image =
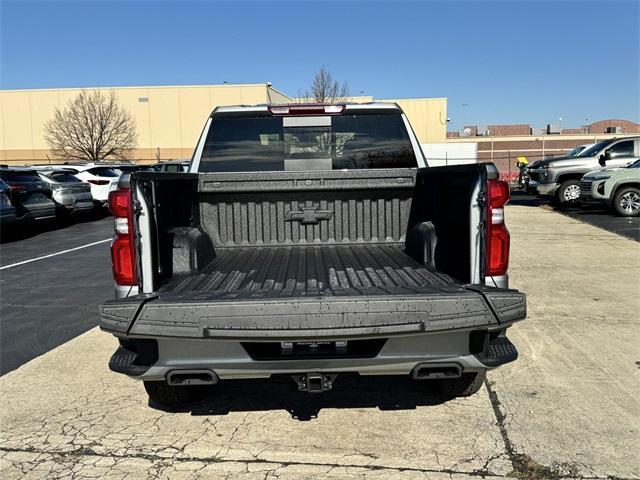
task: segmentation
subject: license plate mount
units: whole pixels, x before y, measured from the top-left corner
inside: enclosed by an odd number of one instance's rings
[[[313,341],[291,342],[280,342],[281,352],[286,355],[302,354],[319,355],[331,353],[347,353],[348,341],[344,340],[338,340],[336,341]]]

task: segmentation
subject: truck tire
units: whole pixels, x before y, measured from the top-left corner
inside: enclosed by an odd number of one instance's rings
[[[144,387],[152,403],[169,407],[173,407],[191,403],[203,397],[204,391],[202,387],[198,386],[170,386],[164,381],[144,381]]]
[[[622,186],[615,194],[613,204],[614,209],[619,216],[630,217],[638,216],[640,213],[640,189],[631,186],[627,187]]]
[[[482,386],[486,378],[486,371],[471,373],[463,373],[459,378],[438,380],[438,390],[444,395],[451,398],[460,397],[467,397],[477,393]]]
[[[567,180],[562,182],[556,193],[556,200],[558,204],[564,206],[576,204],[578,202],[580,195],[580,185],[579,180],[576,179]]]

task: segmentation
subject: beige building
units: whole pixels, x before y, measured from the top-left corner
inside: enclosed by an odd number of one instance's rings
[[[139,143],[133,153],[134,159],[144,162],[190,157],[207,117],[216,106],[241,104],[290,103],[293,99],[267,84],[217,85],[150,87],[117,87],[100,89],[115,92],[121,105],[132,114],[136,123]],[[44,139],[44,125],[52,117],[56,108],[62,108],[79,93],[81,89],[42,89],[38,90],[0,90],[0,163],[17,165],[50,161],[55,161]],[[446,133],[447,98],[420,99],[394,99],[405,111],[421,143],[439,143],[445,141]],[[363,102],[372,101],[373,97],[352,97],[352,101]]]

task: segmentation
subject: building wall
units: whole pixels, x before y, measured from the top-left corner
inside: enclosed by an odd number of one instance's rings
[[[380,100],[387,102],[395,102],[401,107],[407,116],[420,143],[442,143],[446,141],[447,115],[447,98],[424,98],[422,99],[398,99]]]
[[[282,103],[290,100],[283,94],[265,84],[246,85],[181,86],[173,87],[123,87],[98,89],[106,92],[114,90],[119,102],[134,117],[138,135],[138,146],[133,153],[133,158],[142,161],[156,161],[158,157],[164,160],[172,158],[185,158],[190,156],[207,117],[216,106],[225,105],[270,103]],[[48,90],[0,90],[0,162],[9,163],[42,162],[51,156],[44,138],[44,125],[53,115],[56,107],[62,108],[79,93],[81,89],[52,89]]]
[[[267,84],[252,84],[238,85],[217,85],[150,87],[118,87],[97,89],[107,92],[112,90],[116,93],[119,103],[134,117],[138,135],[138,146],[132,153],[133,159],[143,162],[190,157],[207,117],[216,106],[242,104],[289,103],[295,100]],[[0,162],[13,164],[38,163],[57,160],[52,157],[44,138],[44,124],[54,116],[55,108],[64,108],[82,89],[64,89],[24,90],[0,90]],[[388,100],[399,104],[407,114],[420,143],[441,143],[445,141],[446,131],[447,98]],[[348,99],[357,102],[374,102],[373,96],[361,96]]]
[[[596,122],[586,126],[586,133],[595,134],[602,133],[606,133],[608,127],[622,127],[622,133],[628,134],[640,133],[640,125],[633,122],[627,120],[617,119],[609,119]]]
[[[564,153],[579,145],[595,143],[602,140],[623,135],[599,134],[564,135],[515,136],[489,137],[471,137],[447,138],[447,145],[471,143],[477,145],[477,157],[480,162],[494,162],[504,178],[510,178],[517,174],[516,162],[518,156],[525,156],[530,162],[541,159],[560,156]]]
[[[428,165],[432,167],[454,165],[477,163],[477,143],[456,143],[448,142],[446,143],[436,143],[422,144],[421,147],[426,158]]]

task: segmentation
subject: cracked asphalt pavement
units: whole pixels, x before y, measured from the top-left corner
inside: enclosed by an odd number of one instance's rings
[[[0,377],[0,478],[103,478],[107,479],[180,478],[296,479],[305,478],[350,479],[397,478],[402,479],[521,478],[640,479],[640,461],[636,451],[640,438],[640,352],[638,345],[640,298],[640,252],[638,243],[548,210],[524,206],[509,206],[506,218],[512,235],[511,284],[529,294],[529,318],[509,331],[521,354],[517,361],[490,373],[485,387],[473,397],[448,401],[429,390],[429,385],[402,378],[340,376],[333,391],[317,396],[299,393],[288,380],[229,381],[212,388],[206,400],[174,413],[150,407],[141,384],[108,371],[107,362],[116,345],[114,338],[93,328]],[[69,285],[59,302],[72,312],[75,301],[94,302],[96,283]],[[66,254],[68,263],[103,262],[107,244]],[[29,289],[38,273],[16,267],[11,281]],[[42,269],[53,268],[54,259],[42,261]]]

